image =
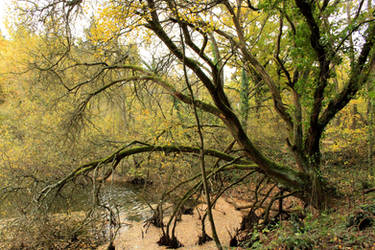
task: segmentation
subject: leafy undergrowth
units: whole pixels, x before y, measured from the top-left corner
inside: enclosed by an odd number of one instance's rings
[[[82,218],[86,217],[82,212],[69,215],[65,214],[57,214],[50,216],[33,216],[8,220],[1,222],[0,235],[0,249],[13,249],[15,250],[22,249],[95,249],[106,240],[103,225],[95,221],[87,221],[84,223]]]
[[[247,232],[247,236],[239,245],[246,249],[375,249],[375,204],[374,177],[368,173],[372,172],[364,165],[349,167],[327,166],[325,171],[330,172],[330,176],[335,176],[329,180],[336,188],[341,197],[332,201],[330,209],[326,211],[319,212],[310,208],[304,209],[300,207],[295,207],[293,212],[289,213],[289,217],[266,226],[258,226]]]
[[[289,221],[283,221],[275,226],[274,230],[267,228],[262,232],[258,232],[253,238],[257,237],[260,239],[252,245],[252,248],[267,249],[273,249],[277,248],[288,249],[345,249],[360,248],[368,249],[375,248],[375,242],[374,223],[369,223],[365,228],[361,228],[360,223],[351,225],[350,219],[357,216],[357,211],[352,212],[348,212],[337,213],[333,212],[329,213],[322,213],[318,216],[313,216],[311,213],[301,220],[293,216]],[[373,213],[370,217],[374,217]]]

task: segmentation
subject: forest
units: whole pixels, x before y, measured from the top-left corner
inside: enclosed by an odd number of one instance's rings
[[[375,0],[66,0],[18,0],[10,3],[5,22],[8,30],[0,33],[0,249],[272,249],[375,249],[375,158]]]

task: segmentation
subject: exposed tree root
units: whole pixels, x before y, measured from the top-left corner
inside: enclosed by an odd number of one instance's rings
[[[210,236],[205,233],[205,234],[199,236],[198,239],[198,245],[202,245],[205,244],[205,243],[213,240]]]
[[[108,245],[107,250],[115,250],[115,245],[114,247],[113,242],[110,242],[109,247]]]
[[[170,237],[166,235],[162,235],[158,242],[156,243],[160,246],[165,246],[169,249],[176,249],[184,246],[179,242],[175,236]]]
[[[284,199],[294,195],[294,192],[288,192],[274,184],[274,183],[265,177],[260,177],[254,185],[252,198],[252,203],[245,206],[235,206],[237,210],[244,209],[249,209],[248,213],[243,218],[239,227],[236,231],[235,235],[231,236],[230,246],[235,247],[242,246],[240,247],[250,248],[260,238],[254,232],[255,230],[259,232],[266,228],[270,230],[282,220],[285,220],[291,218],[290,213],[284,210],[284,207],[289,205],[284,203]]]
[[[163,219],[163,211],[161,203],[160,202],[156,208],[157,209],[153,209],[151,205],[150,207],[153,212],[153,214],[149,219],[145,220],[144,225],[144,227],[148,227],[147,228],[151,225],[155,226],[156,227],[161,228],[164,226]]]
[[[369,206],[363,206],[347,218],[347,226],[348,228],[352,227],[356,227],[359,231],[361,231],[375,224],[375,205],[371,205]]]

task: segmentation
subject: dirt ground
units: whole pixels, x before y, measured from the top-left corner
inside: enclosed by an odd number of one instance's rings
[[[156,242],[159,240],[161,234],[161,230],[153,226],[150,226],[146,233],[142,222],[131,223],[129,227],[121,229],[114,242],[116,249],[120,250],[145,249],[143,250],[160,249],[167,249],[158,245]],[[232,205],[223,198],[218,200],[213,212],[216,228],[219,238],[223,246],[229,246],[230,234],[234,235],[236,229],[239,228],[242,216],[241,212],[236,210],[233,205]],[[177,239],[185,246],[178,249],[187,249],[191,250],[198,249],[216,249],[215,244],[213,241],[208,242],[201,246],[197,245],[198,237],[201,231],[199,216],[197,210],[195,210],[193,215],[182,215],[182,220],[177,224],[176,233]],[[206,229],[208,234],[211,235],[211,229],[206,218]],[[197,208],[203,214],[204,205]],[[107,245],[97,248],[101,250],[105,250]],[[130,223],[126,221],[125,221],[122,218],[122,223]]]

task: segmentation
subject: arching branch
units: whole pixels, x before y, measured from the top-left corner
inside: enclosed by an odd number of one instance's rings
[[[187,153],[200,154],[200,147],[183,146],[175,145],[176,146],[166,145],[159,146],[155,145],[144,145],[128,149],[129,144],[122,148],[118,150],[110,155],[106,157],[80,166],[74,170],[64,178],[53,184],[46,186],[39,194],[37,198],[37,202],[43,200],[51,191],[56,189],[59,190],[63,188],[67,183],[71,181],[75,178],[83,174],[87,173],[107,164],[120,161],[128,156],[136,154],[145,153],[159,152],[172,153]],[[237,159],[234,157],[225,153],[216,150],[210,149],[205,149],[203,153],[208,156],[219,158],[226,161],[233,161],[233,165],[228,166],[221,171],[228,169],[258,169],[257,165],[250,161]]]

